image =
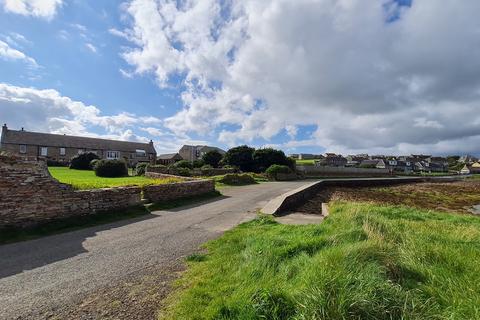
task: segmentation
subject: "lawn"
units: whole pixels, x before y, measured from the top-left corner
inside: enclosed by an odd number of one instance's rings
[[[76,189],[92,189],[113,187],[126,186],[145,186],[150,185],[170,183],[182,181],[180,178],[156,179],[152,179],[141,176],[132,176],[117,178],[109,178],[97,177],[93,171],[85,170],[78,170],[70,169],[67,167],[49,167],[49,170],[52,176],[59,181],[66,184],[71,184]]]
[[[167,306],[161,313],[160,318],[173,319],[480,319],[480,217],[445,213],[399,206],[336,201],[331,204],[329,217],[321,225],[294,226],[280,225],[269,217],[261,217],[251,222],[243,224],[206,245],[207,254],[197,254],[188,258],[189,269],[178,282],[176,291],[167,299]]]
[[[296,165],[311,166],[309,165],[313,166],[315,164],[315,160],[314,159],[310,159],[308,160],[296,160]]]

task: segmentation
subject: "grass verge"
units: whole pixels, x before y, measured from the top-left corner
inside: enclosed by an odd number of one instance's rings
[[[88,170],[78,170],[70,169],[67,167],[48,167],[49,171],[54,178],[63,183],[72,185],[77,190],[93,189],[126,186],[143,186],[179,182],[184,181],[180,178],[153,179],[142,176],[133,176],[114,178],[99,177],[95,175],[94,171]]]
[[[134,207],[121,211],[97,213],[90,215],[74,217],[52,221],[32,228],[24,229],[9,228],[0,230],[0,244],[29,240],[46,236],[56,234],[72,231],[85,228],[109,223],[127,219],[135,218],[149,214],[149,212],[143,205],[138,207]]]
[[[184,206],[190,205],[211,199],[213,199],[221,196],[220,192],[215,190],[211,192],[196,196],[182,198],[174,200],[162,202],[147,204],[146,208],[150,211],[166,210]]]
[[[189,269],[178,283],[178,290],[167,299],[167,307],[159,318],[166,319],[480,319],[480,219],[476,217],[444,213],[398,206],[386,206],[364,203],[336,202],[331,205],[329,218],[320,225],[294,226],[280,225],[268,217],[261,217],[229,231],[221,238],[207,244],[208,255],[188,258]]]

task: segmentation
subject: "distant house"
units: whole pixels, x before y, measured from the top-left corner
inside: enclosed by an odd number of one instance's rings
[[[172,164],[181,160],[183,160],[179,153],[170,153],[168,154],[161,154],[157,156],[157,164],[168,165]]]
[[[341,155],[337,155],[333,153],[326,153],[324,159],[321,160],[321,164],[323,164],[327,166],[339,167],[343,167],[346,166],[347,162],[348,162],[346,158],[345,158]]]
[[[480,174],[480,163],[478,162],[476,162],[471,165],[466,164],[466,165],[461,169],[460,174]]]
[[[204,146],[200,145],[196,146],[188,145],[184,145],[178,152],[182,159],[190,161],[194,161],[200,159],[205,154],[210,151],[215,150],[219,152],[219,153],[223,155],[227,152],[217,147],[209,146]]]
[[[129,165],[134,165],[139,162],[149,162],[154,163],[156,158],[156,152],[152,141],[148,143],[122,141],[85,137],[33,132],[23,130],[10,130],[6,124],[2,127],[1,142],[1,150],[14,154],[27,157],[43,157],[51,160],[63,162],[69,162],[71,158],[81,153],[90,152],[97,154],[100,158],[107,159],[125,159]]]
[[[360,167],[363,168],[372,168],[383,169],[387,168],[386,160],[380,159],[376,159],[372,160],[368,159],[369,160],[364,160],[360,163]]]
[[[459,163],[472,164],[479,160],[478,159],[470,155],[462,155],[458,161]]]

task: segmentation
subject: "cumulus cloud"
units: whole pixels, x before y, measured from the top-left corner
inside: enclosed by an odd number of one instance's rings
[[[289,145],[304,145],[301,141],[295,144],[296,128],[303,125],[315,125],[318,129],[308,141],[311,145],[344,152],[379,150],[387,152],[406,152],[419,150],[442,152],[479,151],[471,144],[480,142],[480,66],[479,21],[480,2],[476,1],[436,0],[413,1],[411,7],[399,5],[399,1],[326,0],[272,1],[253,0],[237,1],[204,0],[200,1],[134,0],[124,7],[132,22],[124,31],[112,32],[131,40],[132,46],[122,55],[138,74],[152,73],[161,87],[167,87],[172,78],[184,77],[183,110],[164,121],[167,127],[177,132],[216,133],[220,141],[231,144],[259,139],[269,140],[285,130],[291,138]],[[233,129],[225,129],[223,125],[232,125]]]
[[[20,60],[25,62],[32,67],[38,67],[36,60],[28,56],[24,53],[16,49],[12,48],[9,44],[5,42],[0,40],[0,58],[2,58],[6,60]]]
[[[53,18],[56,14],[58,9],[62,4],[63,0],[3,0],[3,6],[5,11],[26,16],[31,16],[43,18],[49,20]]]
[[[149,116],[142,117],[134,114],[124,112],[113,115],[103,115],[98,107],[86,104],[61,95],[58,91],[51,89],[44,90],[14,86],[4,83],[0,83],[0,113],[3,119],[8,119],[8,125],[13,128],[23,127],[27,130],[78,135],[97,136],[127,140],[149,141],[147,137],[134,134],[133,128],[138,125],[144,125],[161,122],[157,118]],[[94,128],[100,129],[100,133],[94,133]]]

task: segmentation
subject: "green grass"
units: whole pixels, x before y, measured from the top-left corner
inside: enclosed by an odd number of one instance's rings
[[[189,205],[216,198],[221,196],[220,192],[215,190],[211,192],[195,196],[188,197],[162,202],[153,203],[146,206],[148,210],[152,211],[165,210]]]
[[[331,205],[329,218],[319,225],[295,226],[279,225],[268,217],[261,217],[229,231],[221,238],[207,244],[208,254],[188,258],[189,269],[178,283],[177,291],[167,299],[167,306],[160,317],[171,319],[480,319],[480,218],[407,208],[359,203],[336,202]]]
[[[93,189],[126,186],[145,186],[150,185],[170,183],[182,181],[180,178],[156,179],[152,179],[141,176],[132,176],[116,178],[111,178],[97,177],[93,171],[85,170],[76,170],[65,167],[49,167],[49,171],[54,178],[63,183],[72,185],[76,189],[82,190],[85,189]]]
[[[80,229],[109,223],[122,220],[134,218],[149,214],[149,212],[144,206],[141,206],[119,211],[105,212],[83,216],[69,218],[53,221],[28,229],[0,229],[0,244],[29,240],[55,234],[63,233]]]
[[[296,160],[296,164],[298,165],[309,166],[311,165],[312,167],[315,163],[315,160],[314,159],[311,159],[307,160]]]

